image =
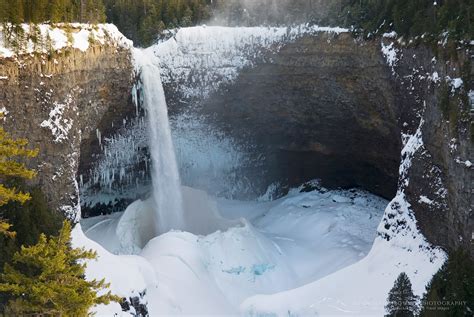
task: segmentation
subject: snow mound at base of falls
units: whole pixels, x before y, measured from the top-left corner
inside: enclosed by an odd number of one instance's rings
[[[83,228],[86,235],[100,244],[111,253],[118,254],[139,254],[145,245],[155,237],[155,219],[154,204],[151,198],[144,201],[139,200],[129,205],[123,213],[117,213],[110,215],[91,218],[82,221]],[[220,216],[216,203],[203,191],[183,186],[182,191],[184,205],[183,207],[186,212],[187,218],[187,228],[195,234],[203,235],[234,226],[240,223],[239,221],[226,219]]]
[[[147,288],[148,285],[152,285],[157,283],[155,272],[150,263],[143,258],[138,256],[128,255],[114,255],[108,251],[98,243],[86,237],[80,224],[77,224],[72,233],[72,243],[73,247],[82,247],[96,251],[98,256],[98,260],[91,260],[87,262],[86,278],[89,280],[95,279],[99,280],[104,279],[111,284],[110,290],[115,294],[127,298],[140,296],[139,292]],[[117,313],[121,316],[130,316],[126,313],[122,313],[121,306],[117,303],[112,303],[108,305],[101,305],[97,306],[93,309],[97,316],[113,316]]]
[[[136,248],[136,256],[123,255],[131,250],[121,248],[117,232],[135,223],[123,218],[128,213],[85,219],[82,224],[87,236],[100,242],[117,255],[111,254],[100,245],[87,239],[79,227],[74,230],[74,243],[98,250],[99,259],[88,266],[88,277],[105,277],[116,294],[125,297],[146,293],[141,299],[147,306],[150,316],[196,314],[200,315],[221,314],[241,314],[251,316],[277,316],[317,314],[382,314],[388,290],[399,273],[404,270],[411,277],[416,294],[420,294],[428,281],[441,264],[439,259],[431,262],[427,252],[415,249],[409,251],[396,244],[375,237],[387,201],[367,193],[358,191],[337,191],[301,193],[295,190],[282,199],[269,202],[246,202],[212,199],[195,190],[185,188],[185,202],[198,210],[212,210],[211,215],[221,220],[220,227],[208,228],[217,230],[199,235],[180,231],[172,231],[152,239],[142,248]],[[124,315],[117,306],[96,307],[97,316],[108,316],[111,311]],[[146,203],[140,202],[131,206],[136,215],[141,205],[146,211]],[[118,230],[120,222],[125,227]]]

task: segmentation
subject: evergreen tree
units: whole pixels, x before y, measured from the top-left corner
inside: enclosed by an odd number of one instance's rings
[[[28,188],[22,181],[11,179],[8,183],[29,192],[32,198],[23,204],[16,202],[11,202],[6,205],[0,207],[0,212],[8,221],[11,226],[11,230],[15,232],[16,234],[14,239],[0,235],[0,274],[2,271],[5,263],[12,258],[15,252],[20,250],[22,245],[29,246],[36,244],[41,233],[49,235],[55,235],[60,231],[62,220],[62,216],[49,208],[46,198],[40,188]]]
[[[26,179],[32,179],[36,174],[35,170],[28,169],[24,163],[17,162],[15,159],[22,158],[31,158],[37,156],[39,150],[31,150],[27,148],[29,142],[25,139],[20,139],[14,140],[0,126],[0,176],[8,178],[9,177],[16,177]],[[15,201],[23,203],[30,199],[30,194],[19,191],[14,187],[8,187],[1,183],[0,184],[0,207],[11,201]],[[10,224],[0,218],[0,234],[6,234],[11,236],[14,234],[9,231],[10,227]]]
[[[193,25],[204,21],[210,17],[210,0],[108,0],[104,0],[108,22],[116,24],[121,31],[138,45],[142,45],[146,46],[152,44],[158,37],[165,28],[174,28]]]
[[[80,2],[85,3],[85,17],[84,17],[82,22],[89,23],[100,23],[105,22],[106,19],[105,14],[105,7],[102,1],[92,0],[83,0]]]
[[[46,198],[39,188],[29,188],[20,180],[11,179],[7,181],[9,186],[14,186],[30,193],[31,199],[23,204],[16,202],[11,202],[6,205],[0,207],[0,212],[8,221],[11,226],[11,230],[17,233],[13,239],[11,237],[0,235],[0,273],[3,272],[4,265],[12,259],[14,254],[20,250],[22,245],[26,246],[30,246],[38,243],[39,237],[42,232],[48,235],[57,235],[61,227],[62,220],[62,216],[49,208]],[[9,300],[7,294],[0,293],[0,316],[2,316],[3,309]]]
[[[386,316],[389,317],[414,317],[418,310],[418,297],[413,294],[412,285],[407,275],[403,271],[398,277],[395,282],[393,288],[389,291],[388,302],[385,308],[388,313]]]
[[[422,308],[420,314],[421,317],[446,317],[471,316],[474,309],[474,262],[466,251],[458,250],[451,253],[448,259],[441,269],[434,275],[427,287],[422,300]]]
[[[69,22],[65,19],[66,11],[66,5],[65,0],[51,0],[49,4],[48,12],[49,14],[49,18],[50,22],[54,23],[65,22]]]
[[[40,23],[49,22],[53,23],[68,22],[78,22],[101,23],[105,22],[105,7],[102,0],[0,0],[0,22],[9,22],[13,24],[18,24],[23,22]]]
[[[348,0],[348,5],[344,7],[341,14],[346,25],[355,27],[363,30],[366,35],[371,34],[379,34],[389,31],[395,31],[401,36],[412,39],[423,35],[424,41],[437,41],[445,32],[449,32],[450,38],[457,40],[466,40],[470,41],[474,36],[474,2],[470,0],[449,0],[439,1],[425,0]]]
[[[28,7],[31,8],[29,19],[32,23],[38,23],[43,22],[47,20],[47,12],[49,1],[50,0],[31,0],[29,3]]]
[[[71,247],[71,224],[66,220],[58,236],[48,238],[42,233],[37,244],[30,247],[24,247],[13,256],[12,264],[5,264],[4,272],[0,277],[0,291],[12,297],[7,308],[7,312],[17,316],[22,315],[79,316],[87,316],[89,310],[93,305],[102,304],[108,304],[112,301],[119,301],[120,299],[109,291],[103,295],[97,295],[109,286],[102,280],[96,280],[88,281],[84,279],[86,265],[84,260],[97,258],[97,254],[92,251]]]
[[[14,24],[18,24],[24,22],[24,10],[23,1],[21,0],[10,0],[8,1],[7,2],[7,13],[8,21],[13,23]]]

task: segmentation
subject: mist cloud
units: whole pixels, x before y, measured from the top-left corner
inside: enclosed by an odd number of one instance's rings
[[[343,6],[349,0],[214,0],[213,5],[214,9],[213,18],[210,23],[215,24],[234,26],[237,25],[247,26],[264,25],[285,25],[309,22],[321,24],[331,24],[336,23],[336,18]]]

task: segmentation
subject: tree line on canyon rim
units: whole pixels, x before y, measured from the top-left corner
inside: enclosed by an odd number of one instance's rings
[[[0,0],[0,21],[13,23],[68,22],[101,23],[105,21],[116,24],[119,29],[139,46],[148,46],[166,29],[195,25],[201,23],[211,23],[248,26],[265,25],[285,25],[301,23],[314,23],[324,25],[338,25],[352,28],[367,35],[376,35],[388,31],[395,31],[401,36],[421,39],[425,41],[437,40],[440,35],[448,33],[451,38],[469,40],[474,37],[474,2],[470,0],[293,0]]]

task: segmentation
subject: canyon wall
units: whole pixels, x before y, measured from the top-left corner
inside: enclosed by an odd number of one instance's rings
[[[349,188],[360,187],[390,199],[396,194],[401,144],[399,119],[402,111],[397,99],[396,84],[381,52],[379,42],[356,41],[350,33],[329,31],[303,36],[280,46],[276,45],[254,55],[255,64],[240,70],[235,78],[229,82],[222,81],[218,87],[203,95],[193,93],[208,88],[195,78],[194,69],[185,74],[168,72],[164,63],[166,93],[176,137],[177,156],[181,160],[183,181],[186,185],[201,187],[216,194],[235,198],[254,199],[266,193],[267,198],[277,197],[291,188],[314,179],[320,179],[323,186]],[[210,74],[212,85],[221,80],[208,67],[226,69],[239,66],[231,61],[222,66],[204,65],[203,73]],[[220,154],[218,163],[212,153],[227,152],[234,153],[229,157]],[[197,153],[204,148],[209,153],[196,156],[189,152],[191,148]],[[200,55],[190,49],[187,58],[192,60]],[[190,128],[202,138],[185,135]],[[174,65],[171,67],[181,69],[184,65]],[[202,67],[200,59],[194,62]],[[211,162],[207,166],[201,162]]]
[[[243,146],[252,158],[245,166],[247,177],[258,182],[252,183],[257,192],[262,193],[272,183],[287,187],[294,187],[313,179],[322,179],[322,186],[347,188],[360,187],[390,199],[396,191],[400,156],[400,130],[398,125],[399,109],[396,104],[395,91],[390,72],[381,56],[379,48],[372,43],[359,43],[348,33],[339,34],[321,33],[314,36],[304,37],[284,46],[281,50],[253,68],[243,70],[234,83],[225,86],[203,102],[201,110],[207,121]]]
[[[394,68],[396,72],[394,76],[398,86],[402,108],[401,122],[404,132],[413,132],[417,125],[421,128],[423,144],[415,154],[409,173],[409,182],[406,189],[406,196],[415,214],[419,228],[430,242],[450,250],[460,247],[471,252],[474,257],[474,168],[472,163],[474,159],[474,113],[473,100],[468,97],[473,88],[473,77],[472,51],[468,48],[458,49],[454,55],[449,49],[438,48],[437,53],[427,47],[422,46],[415,48],[397,49],[398,60]]]
[[[246,55],[228,59],[229,52],[214,56],[207,46],[205,52],[183,48],[163,59],[162,72],[183,184],[204,189],[215,195],[246,199],[269,199],[279,197],[290,188],[318,178],[325,187],[360,187],[387,198],[392,198],[403,180],[407,200],[415,213],[420,229],[432,243],[451,249],[461,246],[472,251],[473,211],[472,123],[466,94],[472,87],[467,52],[459,51],[455,60],[450,56],[435,56],[429,47],[401,48],[389,38],[366,41],[358,41],[346,32],[318,32],[282,42],[273,42],[263,49],[249,50]],[[7,115],[2,125],[16,137],[27,137],[32,145],[40,148],[40,156],[30,164],[38,167],[39,174],[35,182],[43,188],[53,208],[74,216],[80,187],[84,216],[90,216],[124,209],[131,200],[147,194],[149,163],[147,144],[147,127],[140,104],[139,82],[135,81],[129,49],[96,45],[85,52],[70,49],[54,55],[25,55],[20,59],[0,58],[0,109]],[[415,133],[420,127],[423,143],[412,158],[407,177],[399,180],[399,166],[406,135]],[[253,62],[242,63],[245,58]]]
[[[51,207],[72,217],[76,217],[79,200],[77,176],[80,164],[82,170],[88,170],[91,162],[101,155],[100,138],[104,138],[123,126],[125,118],[134,116],[135,108],[131,102],[132,76],[131,50],[113,45],[94,45],[84,52],[78,49],[68,48],[50,55],[34,53],[8,58],[0,58],[0,107],[6,116],[3,123],[4,129],[17,138],[27,138],[32,146],[40,149],[38,157],[28,162],[29,166],[37,169],[38,175],[31,185],[39,185],[46,195]]]
[[[335,34],[322,32],[302,37],[284,45],[276,53],[272,51],[255,54],[258,61],[251,67],[244,67],[231,82],[222,84],[208,95],[201,96],[191,93],[201,85],[193,76],[169,79],[166,86],[169,106],[176,129],[178,153],[187,151],[184,147],[205,148],[209,153],[207,161],[215,161],[211,153],[220,149],[224,139],[230,152],[236,153],[237,161],[229,157],[227,169],[212,163],[198,175],[188,175],[187,170],[199,166],[206,156],[196,159],[190,154],[182,155],[183,181],[193,186],[200,186],[216,194],[240,198],[254,198],[265,193],[263,199],[278,197],[290,187],[299,185],[312,179],[320,179],[323,187],[360,187],[387,198],[393,198],[397,189],[402,188],[421,229],[430,242],[450,250],[460,247],[473,251],[473,151],[472,122],[467,95],[472,88],[470,56],[468,50],[460,48],[455,55],[448,55],[448,49],[440,48],[437,55],[429,48],[421,45],[415,48],[403,47],[390,37],[371,41],[357,41],[349,33]],[[422,145],[414,154],[408,174],[399,180],[399,165],[406,136],[415,133],[420,126]],[[186,136],[185,142],[180,135],[186,128],[186,121],[200,121],[197,135],[205,135],[204,131],[210,131],[220,137],[206,141]],[[218,182],[222,185],[217,188],[208,185]],[[233,191],[232,186],[240,187]]]

